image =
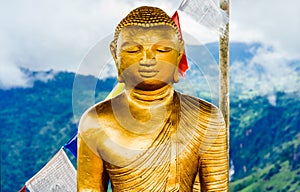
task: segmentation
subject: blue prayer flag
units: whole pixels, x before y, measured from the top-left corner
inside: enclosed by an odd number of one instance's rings
[[[77,159],[77,131],[76,133],[64,146],[64,148],[67,148]]]

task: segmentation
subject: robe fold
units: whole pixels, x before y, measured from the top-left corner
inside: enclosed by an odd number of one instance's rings
[[[228,191],[228,161],[226,137],[225,125],[223,117],[218,109],[214,106],[206,101],[179,93],[174,91],[172,107],[173,111],[169,116],[167,116],[162,127],[150,146],[139,154],[136,158],[122,166],[115,165],[101,157],[102,153],[101,150],[96,150],[100,158],[104,159],[104,168],[111,180],[113,191],[211,191]],[[101,113],[101,111],[96,112]]]

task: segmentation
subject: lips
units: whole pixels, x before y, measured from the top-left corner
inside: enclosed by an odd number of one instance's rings
[[[159,70],[157,70],[157,65],[153,63],[140,63],[138,70],[139,73],[142,78],[152,78],[156,76],[158,74]]]
[[[160,71],[154,70],[148,70],[142,69],[144,70],[139,70],[139,73],[141,77],[146,78],[151,78],[155,77],[158,73]]]

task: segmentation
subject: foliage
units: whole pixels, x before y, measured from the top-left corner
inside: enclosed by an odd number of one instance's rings
[[[236,102],[232,102],[231,111],[230,146],[230,157],[233,162],[235,171],[231,185],[231,191],[298,191],[295,189],[300,189],[299,175],[300,159],[300,116],[299,112],[300,104],[297,95],[280,93],[276,93],[276,105],[270,104],[267,97],[257,97],[252,100],[241,100]]]
[[[279,191],[283,192],[286,191],[297,192],[300,188],[300,168],[292,169],[288,160],[283,162],[277,162],[273,165],[270,165],[262,169],[258,169],[252,174],[241,179],[235,181],[231,183],[230,187],[230,191],[253,192],[258,191],[256,192],[265,191]]]
[[[60,72],[51,80],[47,82],[36,81],[33,88],[4,90],[0,90],[1,152],[1,191],[17,191],[29,179],[42,168],[76,131],[78,120],[73,117],[74,102],[81,113],[88,107],[89,100],[92,96],[94,102],[101,101],[112,88],[116,81],[115,79],[108,79],[104,81],[96,80],[98,83],[94,87],[95,78],[90,76],[75,76],[80,80],[78,85],[79,95],[77,101],[73,101],[72,94],[74,94],[73,83],[75,77],[73,73]],[[230,156],[233,163],[235,172],[231,184],[231,191],[296,191],[300,186],[300,122],[299,113],[300,103],[297,96],[283,93],[276,93],[276,105],[270,103],[267,97],[258,97],[251,99],[232,99],[231,106],[230,151]],[[70,155],[73,162],[76,160]]]
[[[7,90],[0,90],[1,99],[0,102],[1,141],[1,191],[17,191],[21,186],[44,166],[54,155],[71,137],[77,130],[77,121],[74,121],[72,107],[72,90],[74,77],[73,73],[62,72],[57,74],[54,79],[47,82],[36,81],[33,87],[24,89],[22,88]],[[82,85],[81,93],[84,95],[92,89],[96,89],[95,97],[96,102],[102,100],[111,89],[116,79],[108,79],[104,81],[98,81],[97,87],[89,87],[90,82],[96,79],[90,76],[80,76]],[[86,99],[82,96],[81,101],[87,103]],[[86,108],[81,109],[82,113]]]

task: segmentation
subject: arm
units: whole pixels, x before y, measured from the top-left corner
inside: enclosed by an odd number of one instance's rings
[[[79,133],[78,135],[78,147],[77,168],[77,191],[80,192],[103,192],[107,190],[108,177],[106,172],[105,171],[103,162],[101,158],[94,153],[84,141],[80,135]]]
[[[227,149],[228,149],[226,137],[226,130],[224,121],[222,116],[219,111],[217,114],[212,114],[211,124],[208,128],[207,132],[206,137],[203,142],[207,147],[203,153],[201,154],[199,171],[201,187],[202,191],[217,191],[224,192],[229,190],[228,187],[228,153]]]

